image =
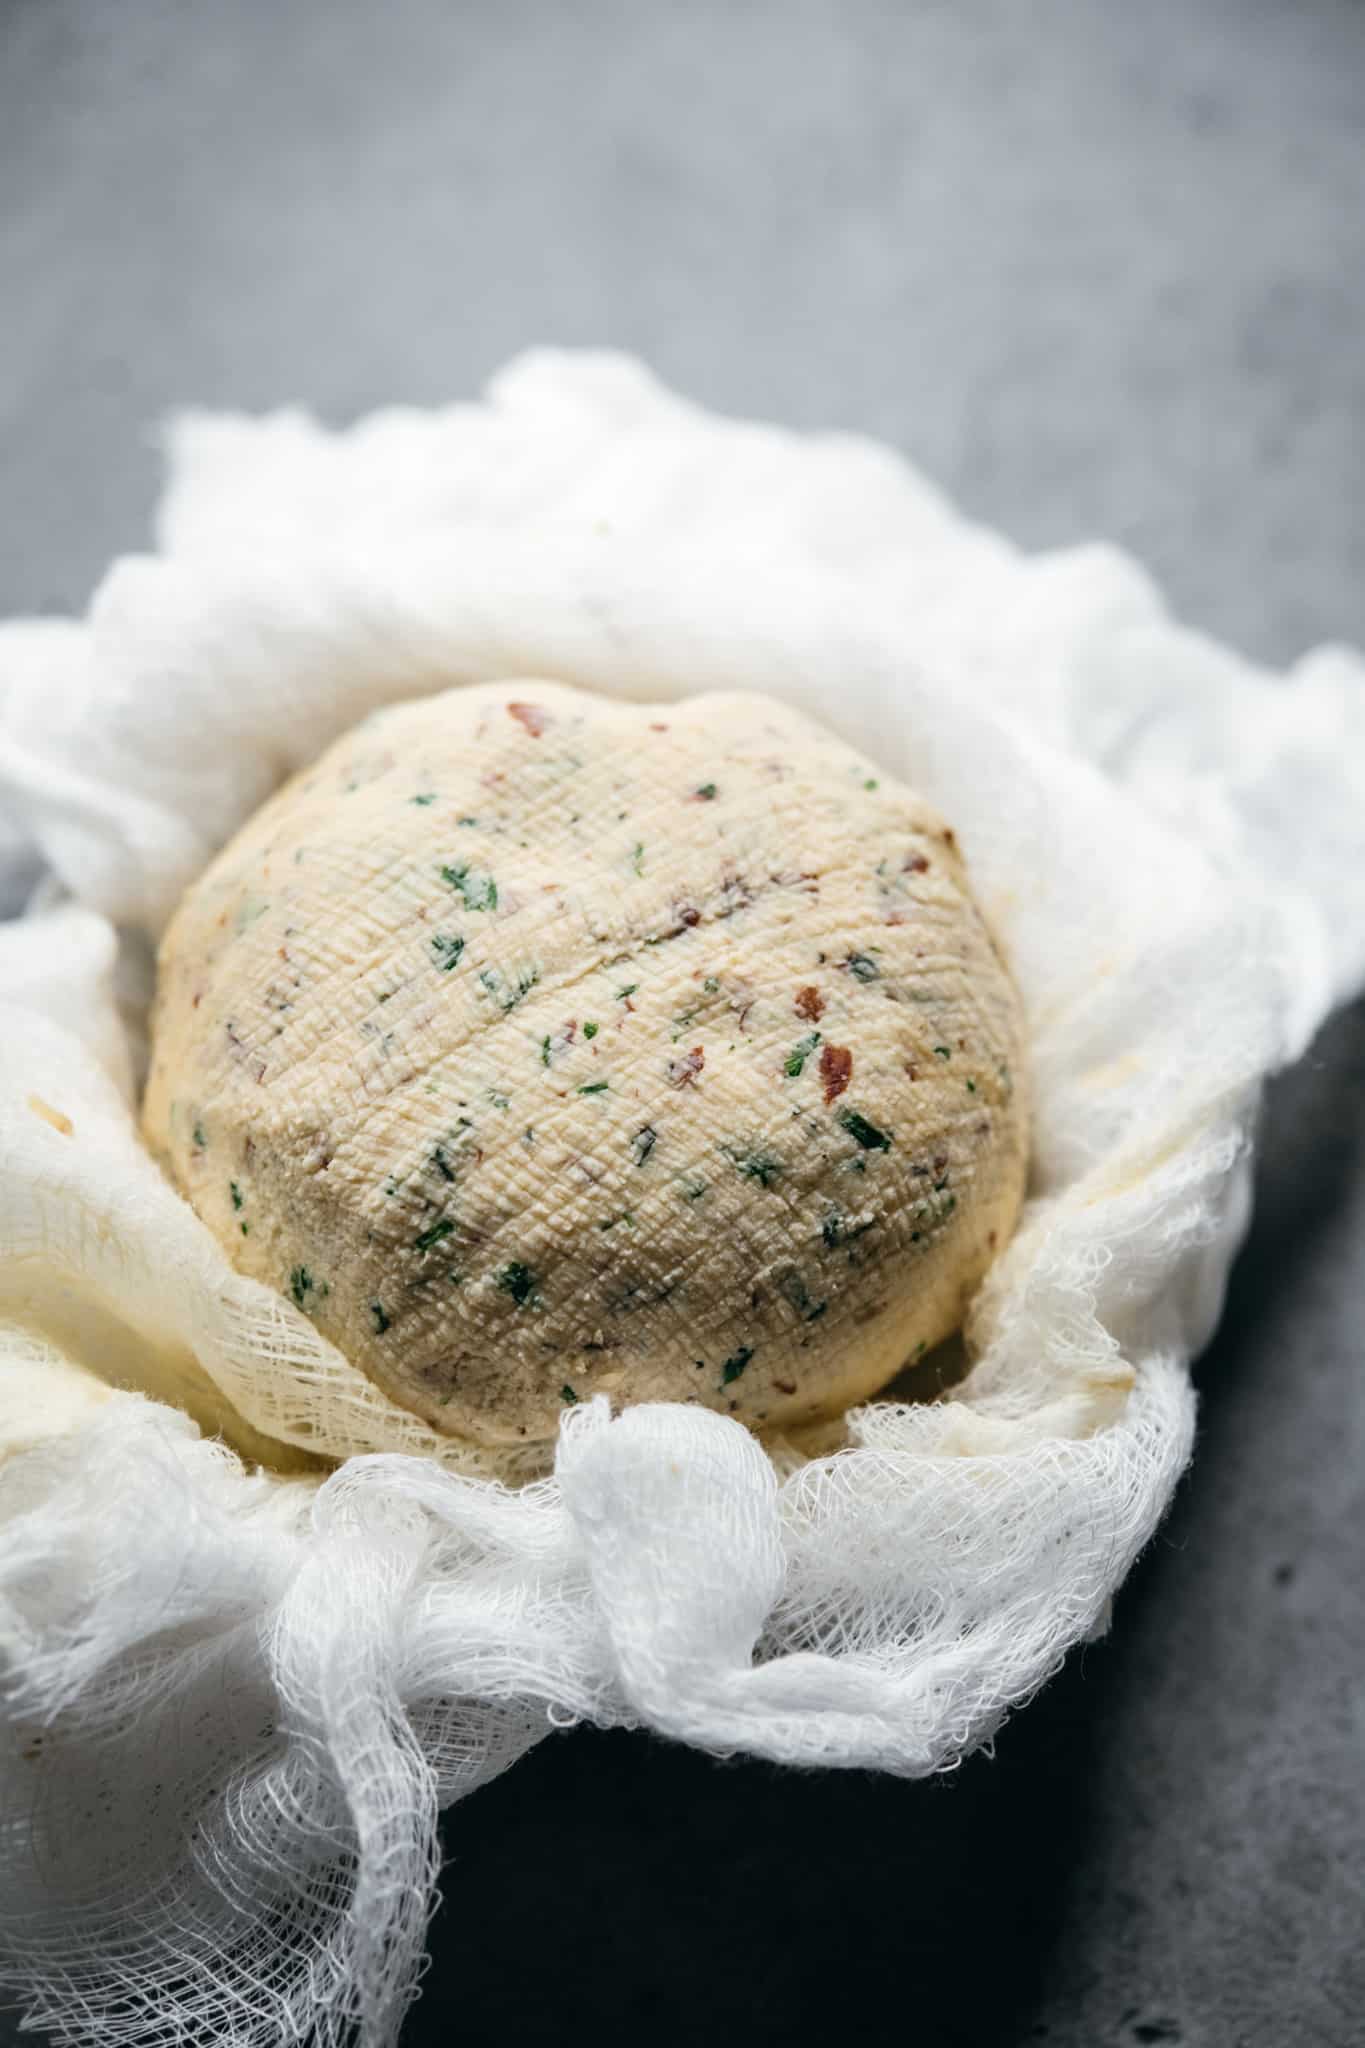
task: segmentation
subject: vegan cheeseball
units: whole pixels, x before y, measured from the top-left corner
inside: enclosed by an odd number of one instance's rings
[[[950,1332],[1016,1219],[1028,1157],[1020,1005],[972,894],[952,831],[922,799],[799,713],[759,695],[706,695],[667,705],[620,704],[546,680],[461,688],[375,714],[269,800],[190,888],[163,939],[144,1127],[148,1143],[239,1270],[279,1290],[387,1394],[443,1431],[492,1444],[552,1438],[564,1407],[591,1397],[699,1402],[762,1429],[801,1423],[867,1397]]]

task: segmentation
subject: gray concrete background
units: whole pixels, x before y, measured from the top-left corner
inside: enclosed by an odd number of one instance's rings
[[[823,4],[517,4],[0,0],[0,611],[78,609],[109,554],[145,542],[156,483],[153,422],[174,404],[306,404],[339,421],[384,400],[458,397],[530,340],[635,348],[688,392],[724,408],[879,433],[918,459],[973,512],[1037,546],[1103,534],[1137,550],[1190,621],[1275,662],[1324,637],[1365,641],[1365,9],[1357,2]],[[883,2041],[1343,2048],[1361,2038],[1362,1774],[1352,1718],[1362,1639],[1360,1326],[1365,1297],[1365,1013],[1357,1008],[1271,1093],[1256,1225],[1207,1360],[1201,1447],[1174,1516],[1119,1602],[1115,1630],[1006,1730],[996,1754],[931,1787],[717,1765],[640,1739],[582,1734],[552,1743],[453,1817],[434,1968],[406,2041],[561,2041],[587,2029],[657,2042]]]

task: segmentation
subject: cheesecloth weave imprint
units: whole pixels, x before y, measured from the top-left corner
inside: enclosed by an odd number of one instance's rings
[[[115,564],[83,623],[18,622],[0,630],[0,872],[47,871],[26,916],[0,933],[0,1004],[11,1054],[0,1082],[0,1920],[4,1968],[33,2015],[65,2042],[389,2042],[419,1973],[440,1808],[502,1769],[556,1723],[642,1724],[712,1751],[922,1774],[954,1765],[1093,1630],[1166,1506],[1193,1439],[1189,1361],[1210,1335],[1248,1208],[1250,1140],[1260,1085],[1365,978],[1365,666],[1349,651],[1320,651],[1277,680],[1171,623],[1149,581],[1120,554],[1094,547],[1031,559],[964,521],[900,460],[868,443],[717,421],[617,357],[534,354],[500,375],[483,404],[379,415],[338,436],[299,416],[185,419],[175,429],[158,556]],[[437,1436],[370,1386],[287,1301],[240,1277],[139,1148],[132,1104],[153,940],[186,883],[280,779],[374,706],[463,682],[535,674],[642,700],[717,688],[767,690],[811,712],[923,792],[956,827],[977,895],[1008,950],[1029,1020],[1036,1122],[1032,1182],[1019,1230],[972,1310],[969,1377],[938,1403],[879,1400],[850,1416],[843,1450],[757,1441],[717,1414],[664,1406],[568,1413],[551,1476]]]

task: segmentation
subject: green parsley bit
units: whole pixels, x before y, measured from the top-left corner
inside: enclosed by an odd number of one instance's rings
[[[241,1210],[244,1205],[244,1199],[238,1183],[234,1180],[229,1183],[232,1206],[234,1210]]]
[[[975,1094],[977,1091],[977,1086],[975,1080],[969,1079],[965,1083],[967,1091]]]
[[[596,1022],[590,1021],[584,1023],[583,1030],[583,1035],[586,1040],[591,1040],[597,1035],[599,1027]]]
[[[740,1173],[746,1178],[757,1180],[762,1187],[767,1188],[784,1172],[782,1161],[763,1152],[735,1153],[722,1145],[721,1149]]]
[[[453,1222],[448,1218],[443,1217],[418,1235],[413,1242],[413,1249],[424,1254],[452,1233],[454,1228]]]
[[[863,953],[849,954],[844,966],[861,982],[869,982],[880,977],[880,971],[875,961]]]
[[[314,1281],[310,1271],[306,1266],[299,1266],[292,1269],[290,1277],[290,1291],[295,1304],[301,1308],[304,1306],[306,1297],[314,1288]]]
[[[863,1150],[889,1150],[892,1140],[891,1135],[881,1130],[855,1110],[847,1109],[839,1113],[837,1120],[841,1127],[851,1135]]]
[[[864,789],[868,791],[875,791],[879,786],[879,781],[875,778],[867,778],[864,782]]]
[[[561,1401],[566,1405],[576,1405],[579,1398],[570,1384],[566,1383],[561,1386],[560,1393]]]
[[[414,795],[408,799],[410,804],[421,807],[429,806],[437,800],[435,793],[428,792]]]
[[[741,1376],[754,1356],[753,1348],[741,1345],[737,1351],[724,1362],[721,1371],[721,1385],[730,1385]]]
[[[609,1083],[605,1081],[597,1081],[579,1086],[576,1092],[582,1096],[599,1094],[606,1091],[609,1087]]]
[[[697,800],[710,801],[715,799],[717,795],[717,785],[711,781],[698,787],[694,793]]]
[[[788,1078],[796,1078],[802,1074],[806,1061],[821,1043],[821,1035],[818,1031],[811,1033],[794,1047],[786,1058],[783,1071]]]
[[[382,1303],[376,1300],[370,1304],[370,1312],[373,1319],[376,1333],[382,1335],[391,1327],[391,1319],[386,1312]]]
[[[440,878],[460,894],[469,910],[482,912],[496,909],[498,904],[498,892],[496,880],[492,876],[473,869],[467,862],[454,865],[443,865],[440,869]]]
[[[617,1000],[627,1000],[638,990],[639,984],[635,983],[627,985],[616,992]]]
[[[934,1056],[938,1057],[946,1061],[951,1059],[951,1049],[943,1045],[935,1045],[933,1049]]]
[[[457,965],[465,948],[465,941],[462,935],[437,933],[431,938],[430,945],[438,967],[440,971],[449,971]]]
[[[643,877],[643,859],[644,847],[642,842],[636,842],[632,852],[632,866],[637,877]]]
[[[198,1149],[206,1149],[208,1142],[201,1122],[196,1122],[193,1128],[192,1137],[193,1145]]]
[[[524,1263],[513,1261],[504,1266],[498,1273],[496,1283],[501,1292],[508,1294],[518,1308],[524,1307],[533,1296],[535,1285],[535,1274]]]

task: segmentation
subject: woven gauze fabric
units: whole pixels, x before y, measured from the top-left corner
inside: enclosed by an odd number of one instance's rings
[[[953,1766],[1093,1631],[1165,1508],[1193,1441],[1189,1364],[1212,1330],[1247,1208],[1259,1086],[1365,978],[1365,667],[1348,651],[1323,651],[1276,679],[1174,625],[1139,569],[1103,547],[1031,559],[968,523],[896,457],[870,444],[716,420],[618,357],[534,354],[502,373],[481,405],[379,415],[336,435],[299,416],[185,419],[175,428],[158,555],[117,563],[82,623],[18,622],[0,631],[0,869],[46,875],[26,915],[0,933],[6,1059],[0,1086],[0,1932],[9,1984],[61,2042],[390,2043],[417,1979],[434,1878],[437,1814],[563,1722],[643,1725],[710,1751],[920,1775]],[[529,675],[642,701],[720,689],[766,691],[811,714],[923,794],[956,828],[975,891],[1013,966],[1027,1018],[1034,1114],[1031,1180],[1020,1226],[971,1309],[967,1376],[936,1401],[888,1395],[825,1439],[763,1441],[698,1407],[569,1408],[551,1473],[439,1436],[383,1396],[285,1299],[242,1277],[141,1150],[134,1119],[154,942],[187,882],[284,777],[372,708],[465,683]]]

